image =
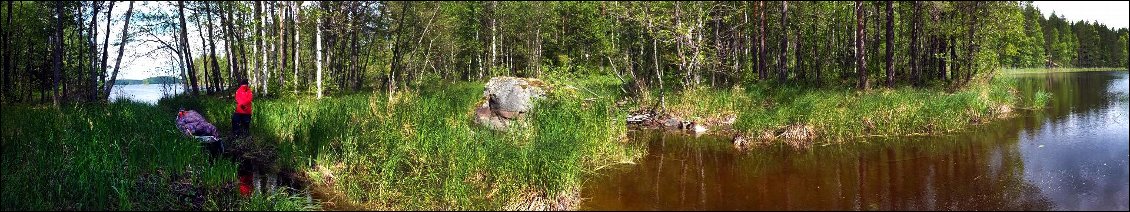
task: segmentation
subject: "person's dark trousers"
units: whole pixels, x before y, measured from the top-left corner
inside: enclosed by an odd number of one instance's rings
[[[232,118],[232,132],[234,136],[239,137],[246,137],[249,132],[249,127],[251,119],[251,115],[249,114],[233,113]]]

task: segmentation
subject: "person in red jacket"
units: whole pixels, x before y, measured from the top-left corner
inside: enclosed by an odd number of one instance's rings
[[[240,137],[247,136],[249,130],[251,119],[253,94],[248,86],[248,82],[245,78],[239,81],[239,87],[235,93],[236,108],[232,116],[232,131],[235,136]]]

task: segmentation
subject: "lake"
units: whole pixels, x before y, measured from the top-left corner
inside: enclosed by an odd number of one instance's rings
[[[172,95],[182,93],[183,89],[181,84],[133,84],[131,85],[116,85],[112,88],[109,99],[116,101],[119,99],[130,99],[155,105],[161,98]]]
[[[1015,117],[973,127],[966,131],[942,136],[925,136],[869,139],[863,142],[818,146],[803,150],[795,150],[781,145],[740,152],[733,149],[729,138],[711,137],[694,137],[650,131],[629,132],[630,139],[646,145],[648,153],[635,164],[602,170],[585,182],[582,191],[582,210],[1123,210],[1128,210],[1130,187],[1128,120],[1128,74],[1124,72],[1045,73],[1012,75],[1020,80],[1019,90],[1024,96],[1043,88],[1053,95],[1048,107],[1037,111],[1019,110]]]

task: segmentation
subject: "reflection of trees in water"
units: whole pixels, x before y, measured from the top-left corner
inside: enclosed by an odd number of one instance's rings
[[[1025,75],[1017,77],[1019,90],[1024,97],[1031,97],[1037,90],[1044,90],[1052,94],[1048,107],[1038,113],[1029,114],[1041,118],[1027,121],[1030,126],[1038,126],[1047,119],[1059,120],[1074,113],[1084,113],[1103,108],[1110,102],[1117,100],[1120,96],[1105,92],[1113,81],[1124,78],[1126,74],[1122,72],[1082,72],[1078,73],[1049,73],[1029,76]]]
[[[1032,113],[1030,117],[1022,117],[1026,138],[1029,142],[1059,146],[1059,148],[1046,148],[1028,155],[1030,162],[1042,164],[1034,169],[1048,171],[1031,173],[1029,178],[1042,180],[1039,186],[1045,188],[1051,198],[1060,204],[1057,210],[1072,210],[1109,209],[1126,210],[1126,151],[1126,110],[1127,76],[1125,72],[1092,72],[1088,73],[1071,73],[1045,76],[1057,81],[1051,82],[1044,82],[1037,79],[1026,79],[1019,82],[1028,90],[1045,89],[1053,92],[1052,105],[1043,111]]]
[[[826,146],[797,152],[784,147],[769,147],[745,153],[732,152],[724,139],[690,139],[686,137],[652,135],[648,156],[638,164],[604,182],[597,182],[588,189],[590,204],[595,209],[643,209],[698,210],[725,209],[812,210],[961,210],[966,209],[987,210],[1051,210],[1054,205],[1036,187],[1024,181],[1023,162],[1017,144],[1016,130],[990,130],[992,134],[984,134],[886,142],[878,141],[871,144]],[[602,193],[618,197],[601,197]]]

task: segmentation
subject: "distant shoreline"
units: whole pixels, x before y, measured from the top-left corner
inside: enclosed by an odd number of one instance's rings
[[[116,85],[123,85],[146,84],[182,84],[184,80],[171,76],[159,76],[155,77],[151,77],[144,79],[140,80],[134,79],[125,79],[117,80],[113,83]]]

